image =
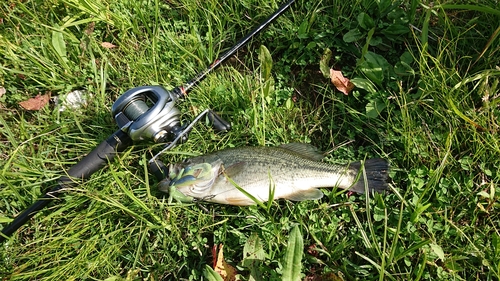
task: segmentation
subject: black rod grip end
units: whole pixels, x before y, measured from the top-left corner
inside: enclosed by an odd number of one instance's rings
[[[162,162],[158,160],[153,160],[155,161],[150,161],[148,164],[148,168],[151,174],[154,175],[157,180],[160,181],[168,177],[168,169]]]

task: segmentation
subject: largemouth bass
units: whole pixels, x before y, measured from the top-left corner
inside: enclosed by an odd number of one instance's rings
[[[278,199],[283,198],[295,201],[314,200],[323,198],[323,192],[317,188],[334,187],[345,189],[359,193],[365,193],[365,184],[370,192],[381,192],[387,188],[387,180],[389,167],[387,161],[382,159],[369,159],[363,162],[357,162],[342,166],[320,162],[323,157],[312,145],[300,143],[292,143],[274,147],[243,147],[227,149],[188,159],[181,163],[170,165],[169,170],[169,176],[159,183],[159,189],[170,194],[169,201],[175,200],[183,202],[190,202],[197,200],[233,205],[254,205],[257,201],[264,202],[270,199]]]

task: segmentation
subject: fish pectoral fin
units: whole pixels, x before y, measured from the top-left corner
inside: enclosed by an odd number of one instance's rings
[[[244,171],[246,162],[241,161],[228,166],[224,166],[222,170],[222,174],[223,172],[227,177],[231,178],[240,173]]]
[[[321,199],[324,195],[322,191],[318,189],[314,188],[314,189],[305,190],[301,190],[291,194],[283,198],[285,198],[294,201],[295,201],[316,200]]]

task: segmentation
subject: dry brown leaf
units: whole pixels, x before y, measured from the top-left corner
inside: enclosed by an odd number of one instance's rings
[[[346,95],[348,95],[354,88],[355,87],[353,83],[351,83],[349,79],[343,76],[342,72],[332,69],[330,69],[330,75],[331,81],[337,89]]]
[[[212,254],[212,265],[213,263],[212,267],[215,268],[216,268],[217,264],[217,246],[219,245],[215,244],[214,244],[211,250]]]
[[[0,97],[1,97],[6,93],[6,89],[4,87],[0,87]]]
[[[86,28],[84,31],[87,35],[91,35],[94,31],[95,27],[95,22],[91,22]]]
[[[227,263],[224,259],[223,254],[223,244],[220,244],[219,249],[219,251],[216,266],[215,264],[214,271],[216,272],[221,276],[224,281],[235,281],[236,279],[237,272],[235,268]]]
[[[20,106],[27,110],[39,110],[42,108],[49,102],[50,98],[50,94],[47,94],[43,95],[37,95],[36,97],[28,99],[28,100],[20,102],[19,103]]]
[[[103,42],[102,41],[101,46],[108,49],[116,48],[117,46],[109,42]]]

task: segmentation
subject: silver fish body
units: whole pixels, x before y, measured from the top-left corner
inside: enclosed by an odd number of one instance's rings
[[[171,197],[176,194],[187,201],[194,199],[218,203],[234,205],[253,205],[257,201],[264,202],[270,199],[278,199],[282,198],[297,201],[320,199],[324,194],[317,188],[328,187],[336,187],[353,191],[359,193],[365,193],[365,182],[369,191],[384,191],[387,187],[388,162],[382,159],[368,159],[362,164],[358,162],[347,165],[336,165],[320,162],[323,157],[314,147],[308,144],[292,143],[274,147],[242,147],[222,150],[209,154],[188,159],[181,163],[175,164],[170,167],[170,176],[159,183],[160,190],[171,193]],[[365,172],[366,180],[362,172],[363,168]]]

